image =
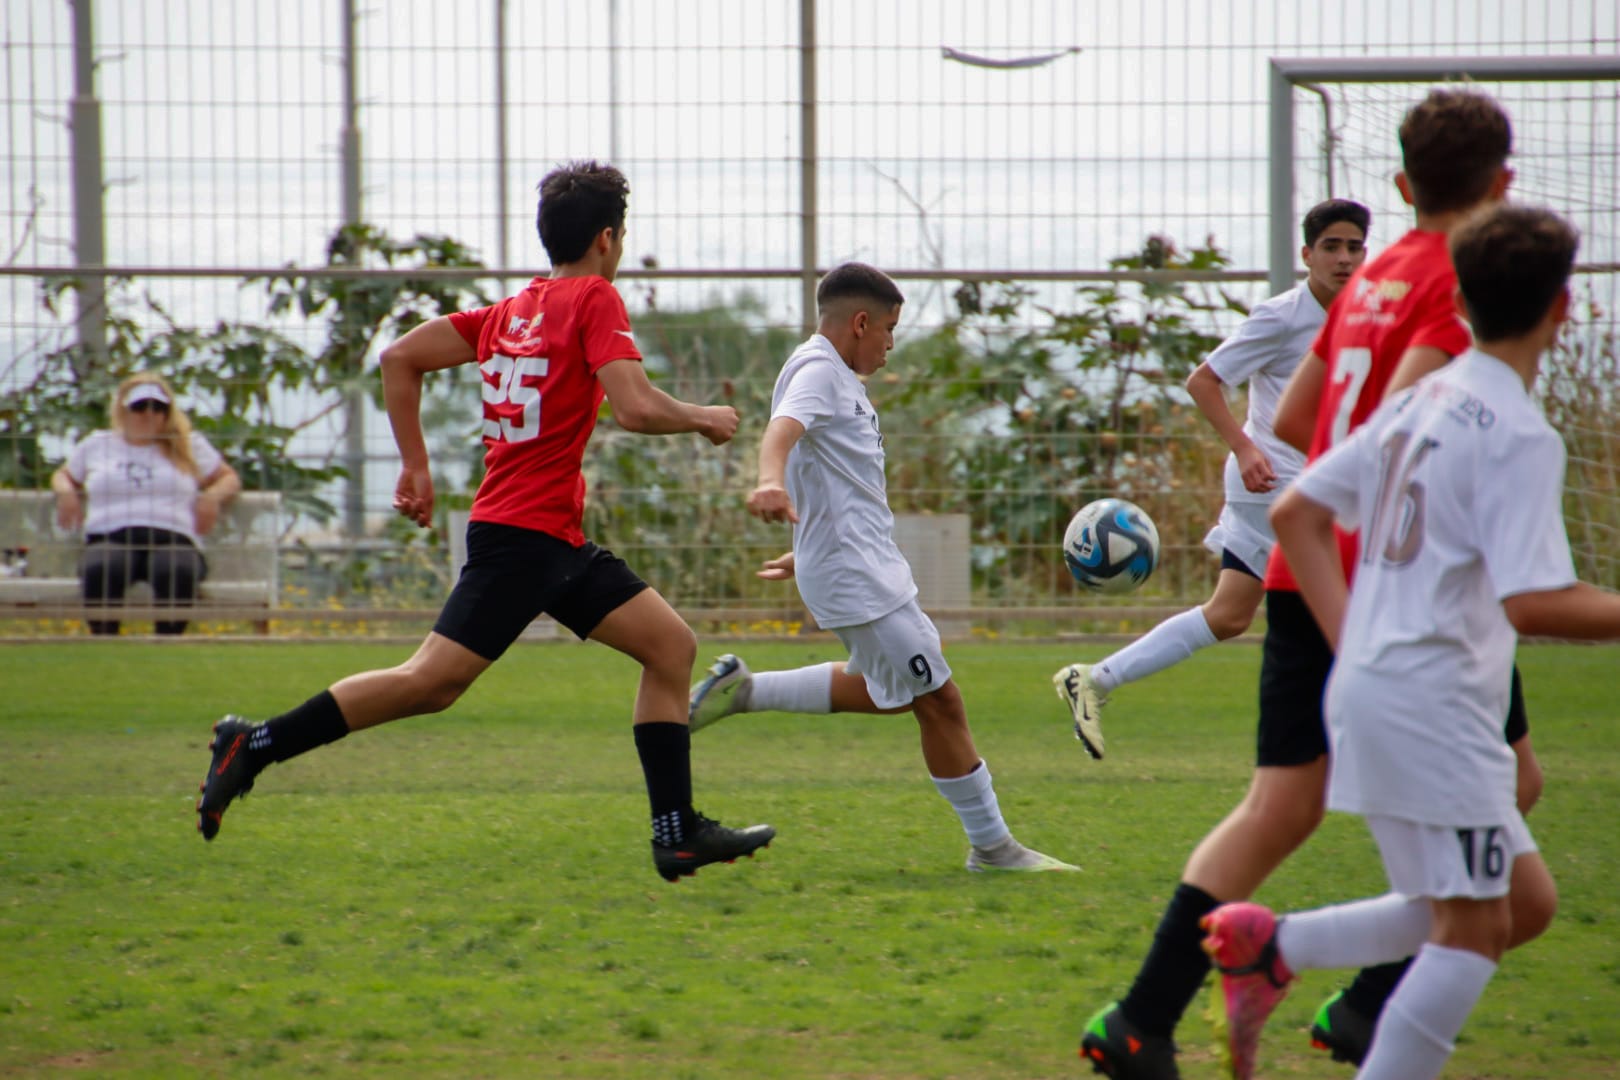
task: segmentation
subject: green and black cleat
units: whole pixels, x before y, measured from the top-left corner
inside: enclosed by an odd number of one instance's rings
[[[1143,1033],[1125,1017],[1117,1003],[1112,1003],[1093,1015],[1085,1027],[1079,1051],[1080,1058],[1091,1063],[1095,1072],[1116,1080],[1181,1080],[1175,1059],[1176,1048],[1172,1039]]]
[[[1361,1066],[1370,1047],[1375,1023],[1348,1004],[1341,990],[1325,1001],[1317,1011],[1310,1032],[1311,1044],[1315,1049],[1328,1051],[1333,1061]]]

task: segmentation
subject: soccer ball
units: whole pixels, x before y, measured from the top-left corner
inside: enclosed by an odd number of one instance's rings
[[[1150,517],[1135,504],[1119,498],[1105,498],[1088,504],[1075,514],[1067,527],[1063,542],[1064,561],[1075,580],[1088,591],[1118,595],[1133,590],[1145,582],[1157,565],[1160,547],[1157,529]]]

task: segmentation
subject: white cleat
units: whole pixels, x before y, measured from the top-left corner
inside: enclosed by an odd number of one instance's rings
[[[1104,742],[1100,721],[1100,713],[1108,698],[1099,692],[1091,677],[1091,665],[1071,664],[1055,673],[1052,680],[1057,695],[1069,708],[1072,715],[1074,733],[1092,759],[1101,760],[1104,756]]]
[[[998,844],[985,848],[972,846],[966,861],[966,869],[973,872],[999,871],[1012,872],[1030,872],[1079,871],[1079,867],[1061,861],[1026,847],[1010,835]]]
[[[689,696],[689,728],[694,732],[746,707],[748,692],[751,688],[751,673],[746,664],[735,654],[720,655],[709,668],[707,676],[691,688]]]

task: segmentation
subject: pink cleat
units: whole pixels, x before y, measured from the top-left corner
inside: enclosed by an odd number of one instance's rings
[[[1276,952],[1277,919],[1270,909],[1256,903],[1242,902],[1221,905],[1199,922],[1206,932],[1203,947],[1220,973],[1226,1014],[1215,1019],[1218,1033],[1225,1029],[1223,1055],[1230,1076],[1237,1080],[1250,1080],[1254,1073],[1261,1031],[1268,1017],[1285,996],[1294,975]]]

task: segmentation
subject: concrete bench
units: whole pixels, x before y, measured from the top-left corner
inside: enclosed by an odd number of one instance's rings
[[[0,547],[7,552],[0,584],[0,617],[27,617],[37,609],[50,608],[55,615],[61,608],[80,604],[81,594],[78,561],[84,545],[79,535],[62,530],[55,522],[55,497],[51,491],[4,490],[0,492]],[[276,607],[279,592],[278,565],[281,495],[275,492],[242,492],[223,509],[213,531],[204,538],[203,548],[209,569],[192,617],[206,617],[208,608],[267,609]],[[132,587],[125,599],[126,617],[149,619],[150,587],[143,583]],[[26,567],[21,574],[14,573],[20,549],[26,549]],[[267,622],[255,619],[255,626],[267,632]]]

